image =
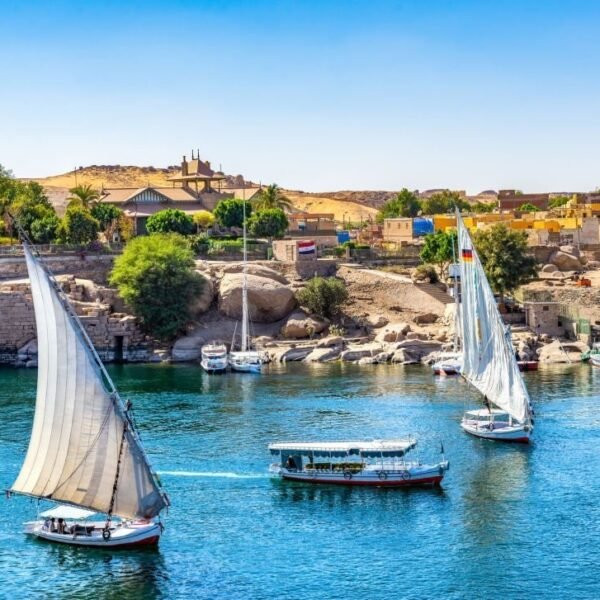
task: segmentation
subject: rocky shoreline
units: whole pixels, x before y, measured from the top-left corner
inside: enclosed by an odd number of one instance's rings
[[[454,333],[454,303],[441,286],[412,281],[410,272],[396,273],[341,266],[336,274],[345,282],[350,298],[334,322],[308,313],[297,305],[295,292],[306,284],[306,279],[292,264],[263,261],[248,265],[248,289],[253,335],[270,362],[303,361],[307,363],[341,361],[364,365],[385,363],[400,364],[432,363],[441,352],[451,350]],[[100,273],[97,282],[66,273],[59,278],[100,355],[107,362],[187,362],[199,360],[202,345],[213,340],[231,344],[241,313],[242,263],[197,261],[197,271],[205,277],[206,285],[192,307],[194,320],[186,333],[171,344],[164,344],[144,333],[138,320],[124,304],[114,289],[106,286],[106,273]],[[27,279],[0,281],[0,364],[35,367],[37,355],[34,314]],[[559,342],[553,337],[536,335],[525,327],[513,327],[513,338],[516,354],[520,360],[538,360],[543,363],[576,362],[588,348],[580,342]],[[320,265],[330,275],[331,264]]]

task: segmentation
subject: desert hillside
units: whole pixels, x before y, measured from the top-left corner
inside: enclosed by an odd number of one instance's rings
[[[180,171],[179,166],[170,166],[165,168],[113,165],[92,165],[77,170],[76,179],[73,171],[67,173],[41,178],[32,179],[45,187],[49,198],[59,213],[63,213],[67,202],[68,190],[76,184],[93,186],[94,188],[162,186],[173,186],[168,178]],[[287,190],[286,194],[298,210],[316,213],[333,213],[336,220],[357,222],[374,218],[377,212],[375,206],[379,206],[393,193],[389,192],[339,192],[320,194],[309,194]],[[240,186],[240,175],[227,177],[224,186]],[[253,185],[250,181],[246,184]]]

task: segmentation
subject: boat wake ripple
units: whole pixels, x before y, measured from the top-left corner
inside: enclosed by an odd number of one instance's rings
[[[246,479],[257,479],[269,477],[269,474],[243,474],[231,472],[212,472],[190,471],[158,471],[158,475],[163,476],[195,477],[202,478],[223,478]]]

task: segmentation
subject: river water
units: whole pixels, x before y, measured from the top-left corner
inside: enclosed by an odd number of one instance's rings
[[[264,376],[240,375],[208,376],[195,366],[129,365],[110,368],[123,397],[132,401],[144,445],[171,498],[172,507],[165,519],[166,529],[159,550],[127,552],[86,551],[29,540],[22,533],[21,523],[36,516],[36,503],[21,497],[0,500],[0,598],[209,598],[276,599],[520,598],[600,598],[600,371],[586,366],[558,367],[524,375],[537,411],[535,441],[530,447],[496,444],[472,438],[460,431],[459,420],[465,407],[477,397],[460,378],[435,379],[427,368],[386,365],[364,367],[337,364],[272,366]],[[418,435],[421,460],[437,460],[441,440],[452,465],[440,490],[355,489],[285,483],[268,477],[268,441],[399,437],[409,433]],[[2,369],[0,373],[0,488],[8,488],[17,474],[27,446],[32,419],[36,378],[35,371]]]

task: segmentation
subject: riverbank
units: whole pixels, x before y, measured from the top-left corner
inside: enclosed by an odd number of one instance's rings
[[[366,269],[356,265],[338,265],[332,261],[316,261],[313,269],[325,276],[335,275],[345,283],[349,298],[333,321],[308,313],[299,306],[295,295],[312,275],[299,269],[298,264],[272,261],[257,261],[248,265],[248,290],[253,337],[270,361],[330,362],[338,360],[363,364],[433,362],[438,353],[451,350],[454,336],[454,302],[442,286],[412,281],[410,269],[399,273]],[[112,257],[100,257],[94,261],[70,257],[66,260],[55,258],[52,268],[62,273],[58,278],[104,362],[182,362],[199,360],[202,345],[213,340],[230,345],[242,312],[241,294],[243,264],[234,262],[197,261],[196,269],[205,279],[204,289],[193,305],[193,320],[184,335],[168,344],[147,335],[139,320],[106,282],[112,265]],[[35,320],[28,281],[25,277],[0,280],[0,364],[35,367],[37,355]],[[534,334],[525,327],[517,326],[512,329],[515,349],[520,359],[553,362],[577,361],[587,347],[580,343],[557,344],[555,338]],[[16,274],[24,266],[16,259],[9,264]]]

